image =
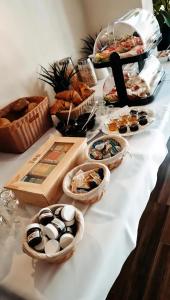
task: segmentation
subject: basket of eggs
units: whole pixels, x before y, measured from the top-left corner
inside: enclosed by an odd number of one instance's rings
[[[48,99],[47,97],[33,96],[35,97],[24,97],[16,100],[0,110],[0,141],[1,139],[0,147],[0,151],[4,152],[21,153],[31,146],[36,140],[48,130],[51,125],[49,110]]]
[[[48,70],[41,66],[41,71],[39,79],[47,83],[53,87],[55,94],[55,101],[51,107],[50,112],[52,116],[57,116],[61,119],[67,119],[69,114],[72,119],[78,118],[81,114],[85,113],[89,110],[89,106],[93,106],[95,101],[94,96],[94,90],[90,88],[87,84],[79,81],[76,74],[77,72],[74,67],[71,71],[68,67],[68,63],[66,62],[63,63],[62,66],[56,62],[51,65],[50,64],[51,70]]]

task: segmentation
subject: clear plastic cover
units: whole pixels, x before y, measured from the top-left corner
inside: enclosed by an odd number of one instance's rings
[[[144,67],[140,73],[139,74],[136,62],[135,64],[128,65],[128,67],[124,68],[123,72],[124,76],[125,84],[129,100],[138,99],[144,99],[152,95],[158,83],[162,76],[163,71],[161,65],[159,61],[155,56],[151,55],[145,62],[145,63]],[[118,101],[118,97],[117,92],[115,85],[114,79],[112,75],[110,75],[106,80],[103,87],[104,97],[105,100],[109,105]]]
[[[129,57],[138,55],[150,49],[154,42],[159,38],[160,34],[160,30],[158,22],[154,15],[148,11],[143,9],[138,8],[130,11],[125,15],[121,18],[114,22],[113,22],[100,32],[95,42],[93,53],[93,58],[96,63],[104,62],[108,61],[111,53],[115,52],[119,53],[120,57]]]

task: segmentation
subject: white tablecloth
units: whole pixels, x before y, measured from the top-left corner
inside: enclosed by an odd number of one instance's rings
[[[11,233],[7,239],[5,246],[1,247],[0,292],[0,299],[21,299],[26,299],[31,300],[35,299],[62,300],[68,299],[73,300],[104,300],[112,285],[118,275],[125,260],[136,245],[137,233],[139,221],[148,201],[150,194],[154,187],[156,182],[158,169],[165,157],[167,152],[166,144],[170,134],[170,116],[168,88],[170,87],[169,76],[166,80],[159,93],[156,100],[148,106],[154,109],[156,113],[156,121],[142,133],[128,138],[130,145],[129,152],[124,159],[123,163],[116,169],[112,171],[110,184],[106,193],[101,201],[88,208],[83,209],[85,216],[85,231],[83,239],[73,257],[68,261],[60,266],[34,261],[23,253],[20,246],[20,235],[22,231],[22,224],[16,225],[11,229]],[[18,156],[14,155],[0,154],[0,181],[2,185],[8,180],[23,163],[47,138],[52,130],[45,135],[25,153]],[[32,213],[32,209],[27,206],[27,217],[22,215],[23,224]],[[100,94],[100,87],[98,87],[97,94]],[[168,64],[164,66],[168,69]]]

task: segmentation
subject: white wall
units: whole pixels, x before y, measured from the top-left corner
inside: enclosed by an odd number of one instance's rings
[[[152,0],[58,0],[0,0],[0,39],[1,43],[0,52],[0,108],[11,101],[20,97],[34,95],[41,95],[45,94],[44,85],[38,78],[38,74],[41,65],[48,67],[48,64],[54,61],[67,56],[72,56],[74,60],[80,56],[79,50],[81,46],[81,39],[89,33],[92,33],[99,29],[101,25],[105,26],[109,22],[122,15],[128,10],[135,7],[142,6],[141,1],[143,1],[143,5],[147,5]],[[49,93],[49,95],[53,95],[52,88],[45,86]]]
[[[47,67],[49,62],[68,56],[79,57],[80,39],[87,33],[86,29],[84,12],[82,5],[82,1],[78,0],[0,0],[0,39],[1,43],[0,52],[0,107],[2,107],[13,99],[27,95],[44,94],[43,85],[38,79],[37,73],[40,69],[39,64]]]
[[[152,10],[152,0],[83,0],[85,12],[87,16],[89,33],[93,34],[94,33],[100,30],[101,27],[106,27],[108,23],[124,15],[128,10],[139,7],[142,7],[146,9]]]
[[[100,30],[101,25],[103,28],[107,26],[107,24],[116,19],[122,16],[129,10],[133,8],[140,7],[141,7],[140,0],[83,0],[84,4],[85,11],[88,19],[89,29],[90,33],[93,33],[99,30]]]

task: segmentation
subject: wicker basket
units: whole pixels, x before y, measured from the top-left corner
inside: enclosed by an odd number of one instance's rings
[[[24,99],[28,99],[31,102],[35,102],[39,104],[33,109],[22,117],[12,122],[8,126],[0,128],[0,151],[4,152],[21,153],[27,149],[41,136],[49,129],[51,125],[51,121],[49,115],[49,110],[48,101],[47,97],[33,97],[24,97]],[[16,102],[17,100],[0,110],[0,117],[4,117],[10,112],[12,104]]]
[[[70,116],[71,119],[77,119],[80,115],[85,113],[88,112],[89,112],[89,106],[93,106],[95,102],[94,91],[93,94],[89,96],[89,97],[76,107],[72,109]],[[62,111],[58,113],[59,116],[60,114],[63,119],[67,119],[68,117],[69,111]]]
[[[84,220],[83,215],[76,207],[76,211],[75,218],[77,222],[77,232],[75,237],[72,243],[66,247],[66,248],[54,255],[48,256],[44,253],[41,253],[36,251],[28,245],[27,240],[26,234],[24,235],[23,244],[23,251],[28,255],[33,258],[52,263],[54,262],[57,263],[62,263],[69,259],[73,254],[76,248],[78,243],[82,240],[84,231]],[[47,206],[53,211],[54,211],[59,207],[63,207],[66,205],[64,204],[54,204],[56,205]],[[37,222],[38,222],[38,215],[37,213],[31,221],[32,223]]]
[[[119,166],[122,161],[124,156],[127,152],[128,146],[128,141],[124,138],[119,135],[104,135],[92,141],[89,145],[87,149],[86,156],[89,162],[99,162],[104,164],[111,170]],[[112,138],[118,142],[121,146],[121,151],[119,152],[115,155],[111,157],[106,159],[98,160],[92,159],[89,155],[90,150],[92,146],[96,141],[103,140],[112,139]]]
[[[69,172],[67,174],[64,179],[63,184],[63,189],[65,194],[73,199],[82,203],[83,204],[89,204],[87,205],[94,203],[98,201],[102,198],[104,192],[110,180],[110,172],[108,168],[103,164],[95,162],[91,163],[85,163],[76,167]],[[84,193],[72,193],[70,189],[71,181],[75,173],[77,173],[80,169],[84,171],[87,171],[95,168],[103,168],[104,172],[104,178],[100,185],[94,189],[88,192]]]

